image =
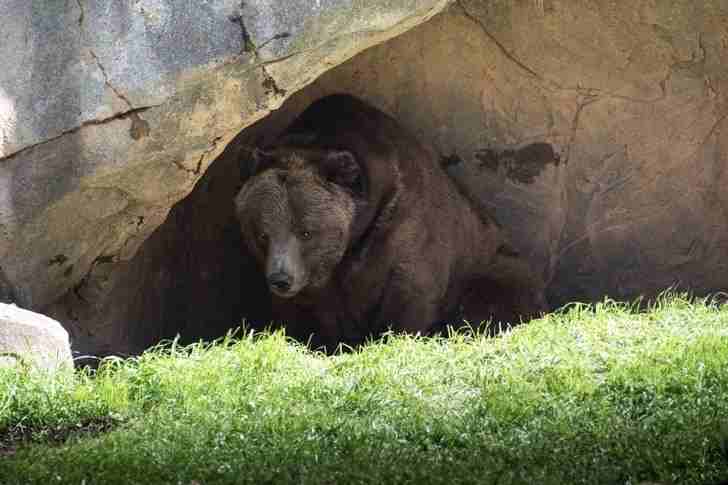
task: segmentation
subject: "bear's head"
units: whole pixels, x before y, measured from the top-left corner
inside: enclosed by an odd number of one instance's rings
[[[327,149],[278,147],[265,151],[255,150],[253,154],[254,174],[243,186],[235,198],[236,213],[241,226],[244,241],[261,266],[271,292],[280,297],[290,298],[300,294],[314,293],[327,285],[349,247],[357,206],[362,200],[364,180],[362,168],[351,151]]]

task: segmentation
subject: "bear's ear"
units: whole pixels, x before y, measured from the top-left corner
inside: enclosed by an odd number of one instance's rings
[[[274,163],[275,159],[272,153],[268,152],[256,147],[252,150],[250,160],[249,168],[249,172],[252,176],[264,170],[270,166]]]
[[[321,163],[320,169],[322,176],[326,179],[343,187],[357,191],[361,191],[361,169],[354,156],[350,151],[344,150],[338,150],[329,152]]]

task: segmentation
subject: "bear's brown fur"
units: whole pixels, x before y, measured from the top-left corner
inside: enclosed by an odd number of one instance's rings
[[[491,318],[516,323],[520,317],[527,318],[546,310],[542,281],[508,247],[501,230],[493,220],[480,216],[448,177],[433,155],[389,116],[349,95],[333,95],[313,103],[274,144],[254,154],[255,174],[244,185],[234,200],[244,239],[265,272],[274,301],[275,316],[287,325],[288,332],[301,338],[314,334],[317,342],[331,346],[340,343],[355,344],[370,335],[376,335],[389,328],[400,331],[425,333],[463,319],[476,324]]]

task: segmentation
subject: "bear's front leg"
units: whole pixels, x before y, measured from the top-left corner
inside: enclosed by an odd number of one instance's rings
[[[285,328],[286,335],[301,343],[307,344],[313,349],[331,345],[330,338],[330,332],[322,329],[319,321],[312,308],[307,306],[298,304],[289,300],[273,296],[272,301],[273,320],[270,325],[274,328]]]
[[[378,328],[381,332],[389,328],[411,334],[420,333],[424,335],[429,333],[434,324],[439,322],[444,289],[437,281],[433,272],[425,271],[420,271],[415,274],[404,271],[400,271],[393,274],[383,296],[380,313],[376,319]]]

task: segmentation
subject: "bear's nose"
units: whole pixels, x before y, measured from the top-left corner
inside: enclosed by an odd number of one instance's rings
[[[284,292],[290,290],[291,286],[291,281],[290,276],[282,272],[278,272],[273,274],[268,277],[268,281],[269,285],[279,291]]]

